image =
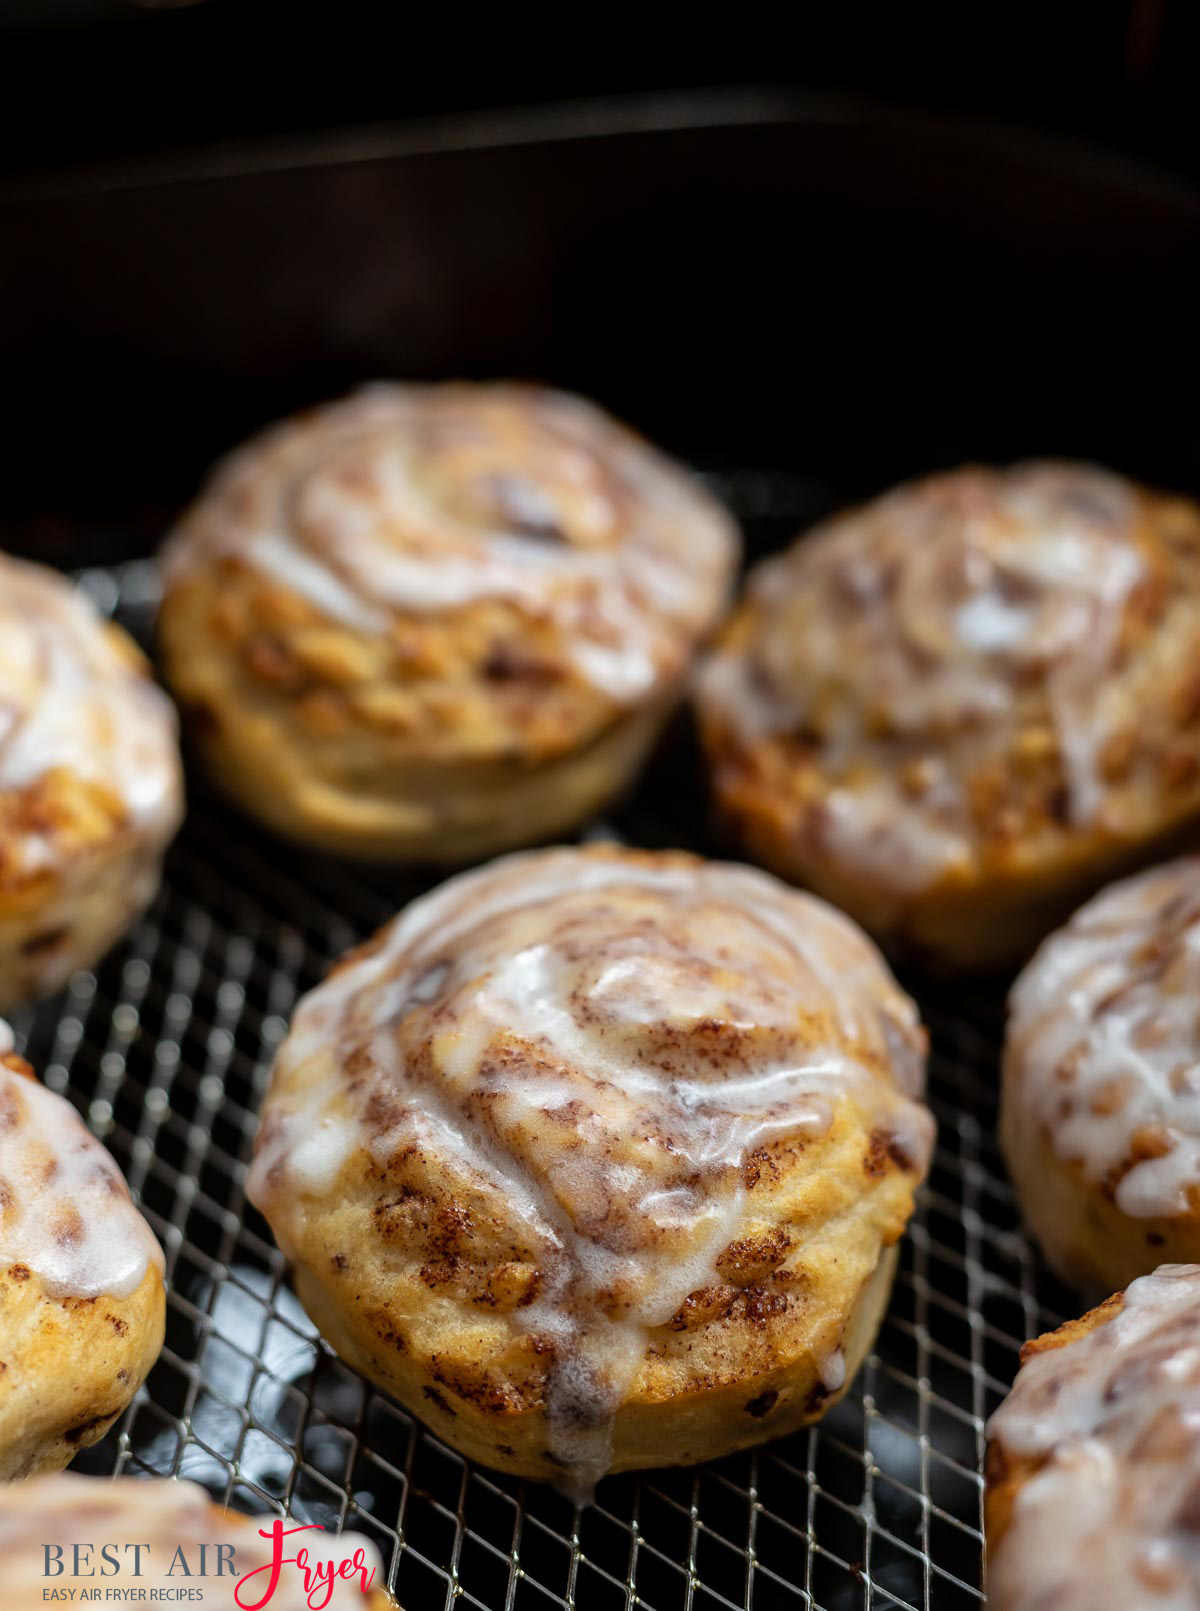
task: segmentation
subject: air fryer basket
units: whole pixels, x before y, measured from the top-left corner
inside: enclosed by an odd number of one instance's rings
[[[699,1470],[607,1479],[594,1506],[578,1511],[552,1492],[474,1468],[337,1360],[317,1338],[288,1285],[283,1261],[243,1189],[256,1115],[295,997],[321,977],[333,958],[384,920],[418,887],[284,850],[201,793],[171,854],[161,896],[124,945],[94,972],[77,975],[65,997],[15,1018],[21,1045],[51,1087],[72,1097],[116,1156],[165,1247],[170,1287],[166,1350],[118,1431],[77,1463],[92,1472],[125,1470],[194,1477],[222,1499],[368,1532],[393,1567],[396,1596],[411,1611],[463,1599],[491,1611],[543,1603],[590,1607],[957,1605],[978,1604],[981,1561],[980,1480],[984,1418],[1012,1377],[1021,1340],[1067,1312],[1052,1291],[1042,1287],[995,1150],[993,1085],[1000,1003],[920,992],[935,1044],[932,1090],[941,1136],[932,1180],[906,1244],[901,1275],[878,1345],[848,1398],[815,1429]],[[655,774],[615,818],[588,830],[652,844],[705,841],[687,819],[695,794],[677,787],[678,734],[672,787]],[[158,587],[153,567],[137,562],[83,574],[89,592],[144,638]],[[771,492],[765,478],[755,482],[760,504]]]
[[[1064,157],[1034,157],[978,136],[757,98],[583,114],[243,162],[77,180],[60,192],[0,199],[10,245],[0,269],[0,348],[21,399],[3,543],[61,564],[145,552],[212,452],[280,408],[372,373],[534,372],[590,391],[697,461],[743,520],[752,554],[776,546],[837,501],[934,463],[1048,450],[1086,453],[1169,482],[1197,484],[1192,311],[1200,219],[1191,201]],[[590,1507],[472,1466],[331,1355],[300,1309],[266,1225],[244,1199],[244,1175],[271,1062],[298,994],[422,886],[417,879],[298,856],[232,813],[193,774],[190,812],[154,906],[118,949],[56,999],[14,1016],[21,1048],[111,1148],[167,1250],[167,1346],[117,1430],[76,1463],[83,1470],[187,1475],[229,1502],[364,1531],[378,1542],[407,1611],[466,1603],[488,1611],[733,1608],[968,1607],[982,1603],[981,1469],[985,1418],[1011,1384],[1021,1342],[1079,1307],[1046,1273],[1022,1230],[994,1138],[1003,989],[909,979],[933,1036],[931,1091],[940,1140],[877,1345],[847,1398],[813,1429],[700,1469],[606,1478]],[[587,833],[711,851],[689,732],[681,720],[630,800]],[[82,584],[148,644],[159,585],[152,560],[134,557],[83,570]]]

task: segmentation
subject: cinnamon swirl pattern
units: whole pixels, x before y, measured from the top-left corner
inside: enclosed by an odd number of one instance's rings
[[[41,1477],[6,1491],[0,1511],[0,1579],[10,1611],[31,1611],[44,1605],[46,1589],[95,1590],[99,1582],[102,1594],[139,1592],[143,1600],[178,1603],[181,1595],[214,1611],[235,1611],[235,1605],[269,1605],[272,1611],[385,1611],[396,1604],[386,1592],[383,1564],[373,1543],[350,1532],[337,1537],[322,1530],[292,1531],[282,1542],[282,1565],[272,1591],[275,1517],[249,1517],[221,1510],[198,1485],[187,1481],[122,1478],[113,1482],[65,1474]],[[61,1574],[47,1576],[45,1545],[60,1547],[50,1558]],[[282,1527],[293,1530],[301,1524],[285,1519]],[[302,1565],[294,1562],[300,1550],[306,1553]]]
[[[929,1160],[933,1123],[921,1100],[926,1042],[914,1009],[860,930],[834,910],[753,870],[690,857],[594,847],[515,856],[452,880],[405,911],[301,1002],[275,1067],[248,1187],[294,1267],[301,1298],[333,1346],[465,1453],[495,1467],[585,1490],[606,1470],[700,1461],[810,1422],[844,1390],[870,1344],[889,1290],[895,1250]]]
[[[13,1053],[11,1031],[0,1020],[0,1479],[65,1466],[81,1449],[97,1441],[131,1401],[161,1349],[164,1325],[163,1256],[110,1155],[86,1129],[69,1103],[38,1084],[28,1064]]]
[[[75,969],[92,963],[109,948],[156,893],[162,855],[182,816],[182,783],[172,707],[152,682],[138,649],[121,629],[108,622],[62,575],[0,555],[0,1009],[58,988]]]
[[[1112,1288],[1152,1269],[1164,1259],[1200,1260],[1200,860],[1191,856],[1120,882],[1092,900],[1042,946],[1013,989],[1005,1056],[1001,1129],[1004,1152],[1027,1219],[1051,1263],[1067,1278],[1084,1285]]]
[[[737,556],[736,530],[722,509],[680,470],[599,410],[573,397],[525,387],[377,385],[270,430],[226,462],[168,543],[161,635],[169,676],[216,773],[244,806],[289,836],[339,851],[393,858],[467,859],[571,828],[627,781],[678,692],[694,651],[719,617]]]
[[[1018,956],[1104,877],[1195,823],[1200,806],[1200,694],[1194,670],[1200,645],[1200,509],[1089,466],[1037,462],[1003,470],[970,468],[916,482],[829,523],[752,575],[744,602],[701,677],[699,708],[721,806],[756,854],[776,869],[827,894],[877,932],[946,961],[989,964]]]
[[[988,1605],[998,1611],[1196,1611],[1200,1598],[1200,1266],[1166,1264],[1089,1314],[1027,1345],[1013,1391],[988,1424],[987,1523],[989,1553]]]

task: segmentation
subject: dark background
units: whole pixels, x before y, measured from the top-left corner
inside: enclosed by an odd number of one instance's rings
[[[124,0],[5,0],[1,6],[3,166],[12,171],[222,139],[351,126],[475,109],[704,86],[770,84],[867,96],[892,105],[987,116],[1003,124],[1048,128],[1097,140],[1198,174],[1196,91],[1200,22],[1193,0],[973,0],[969,3],[822,3],[707,9],[478,7],[382,4],[378,1],[201,0],[193,4]]]
[[[1094,4],[812,5],[658,15],[630,10],[490,11],[220,0],[154,8],[109,0],[10,0],[0,5],[0,335],[10,414],[0,543],[65,563],[149,550],[217,453],[275,414],[373,376],[528,375],[587,391],[707,470],[789,476],[802,517],[938,464],[1048,452],[1089,456],[1152,479],[1200,491],[1200,249],[1199,8],[1186,0],[1094,0]]]

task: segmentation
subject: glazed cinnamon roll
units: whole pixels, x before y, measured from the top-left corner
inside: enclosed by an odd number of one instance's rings
[[[467,1455],[501,1469],[585,1491],[604,1471],[701,1461],[809,1423],[842,1394],[870,1346],[889,1291],[898,1243],[929,1161],[933,1123],[921,1100],[926,1042],[915,1011],[861,931],[836,911],[753,870],[685,856],[592,847],[515,856],[452,880],[410,907],[301,1002],[275,1068],[247,1189],[292,1262],[301,1299],[334,1348]]]
[[[1196,1611],[1200,1597],[1200,1266],[1166,1264],[1088,1314],[1026,1345],[1013,1390],[989,1423],[986,1510],[989,1557],[988,1606],[998,1611]]]
[[[102,619],[88,600],[57,572],[0,555],[0,1010],[60,987],[75,969],[92,964],[115,942],[153,897],[158,885],[162,856],[182,816],[182,781],[172,706],[152,682],[139,650],[119,627]]]
[[[98,1441],[129,1404],[159,1354],[164,1331],[163,1257],[111,1157],[82,1124],[73,1106],[37,1083],[28,1064],[13,1053],[11,1031],[0,1021],[0,1480],[66,1466],[80,1450]]]
[[[233,1514],[218,1507],[200,1487],[189,1481],[123,1478],[114,1481],[65,1474],[40,1477],[5,1491],[0,1509],[0,1572],[6,1608],[22,1611],[44,1606],[47,1590],[57,1590],[63,1602],[69,1589],[77,1603],[83,1590],[99,1591],[110,1601],[193,1601],[225,1611],[267,1605],[271,1611],[384,1611],[396,1605],[385,1589],[385,1572],[377,1548],[366,1538],[349,1532],[338,1536],[284,1518],[278,1577],[274,1572],[276,1517]]]
[[[627,782],[677,695],[692,656],[723,608],[738,547],[731,519],[686,474],[599,410],[573,397],[527,387],[377,385],[270,430],[225,463],[168,543],[161,634],[168,675],[215,774],[244,807],[284,834],[331,850],[384,858],[460,861],[570,829]]]
[[[1194,665],[1200,649],[1200,509],[1083,464],[1031,463],[1005,470],[965,469],[919,481],[836,519],[752,574],[744,601],[700,680],[699,710],[720,805],[734,829],[768,865],[832,898],[880,935],[954,965],[987,965],[1017,958],[1090,890],[1124,864],[1149,858],[1171,835],[1195,831],[1200,805],[1200,698]]]
[[[1001,1130],[1004,1152],[1026,1219],[1058,1273],[1077,1284],[1108,1290],[1149,1271],[1164,1260],[1200,1261],[1200,859],[1192,856],[1122,881],[1093,899],[1041,947],[1012,990],[1004,1063]]]

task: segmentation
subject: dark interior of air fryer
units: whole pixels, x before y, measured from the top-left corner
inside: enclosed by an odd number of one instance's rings
[[[1200,394],[1195,311],[1200,215],[1189,198],[1094,158],[937,122],[729,96],[461,122],[433,137],[384,135],[110,172],[4,198],[0,340],[11,405],[1,546],[79,571],[98,602],[152,642],[155,543],[216,455],[265,420],[368,378],[515,375],[543,379],[591,395],[698,468],[741,518],[753,558],[836,506],[933,467],[1038,454],[1080,455],[1165,485],[1200,488]],[[1072,1309],[1022,1233],[993,1137],[1003,981],[968,987],[909,976],[933,1035],[931,1086],[940,1144],[877,1346],[847,1399],[815,1428],[704,1468],[605,1479],[590,1507],[472,1466],[328,1352],[295,1300],[266,1225],[244,1200],[243,1178],[270,1063],[298,993],[429,879],[300,856],[226,810],[193,774],[191,812],[155,907],[96,972],[15,1021],[30,1056],[115,1153],[166,1248],[170,1291],[166,1348],[142,1395],[81,1469],[188,1475],[221,1499],[365,1531],[378,1542],[408,1611],[463,1603],[494,1611],[554,1608],[966,1607],[981,1604],[983,1421],[1012,1381],[1019,1344]],[[716,851],[686,720],[678,721],[630,798],[587,833]]]

